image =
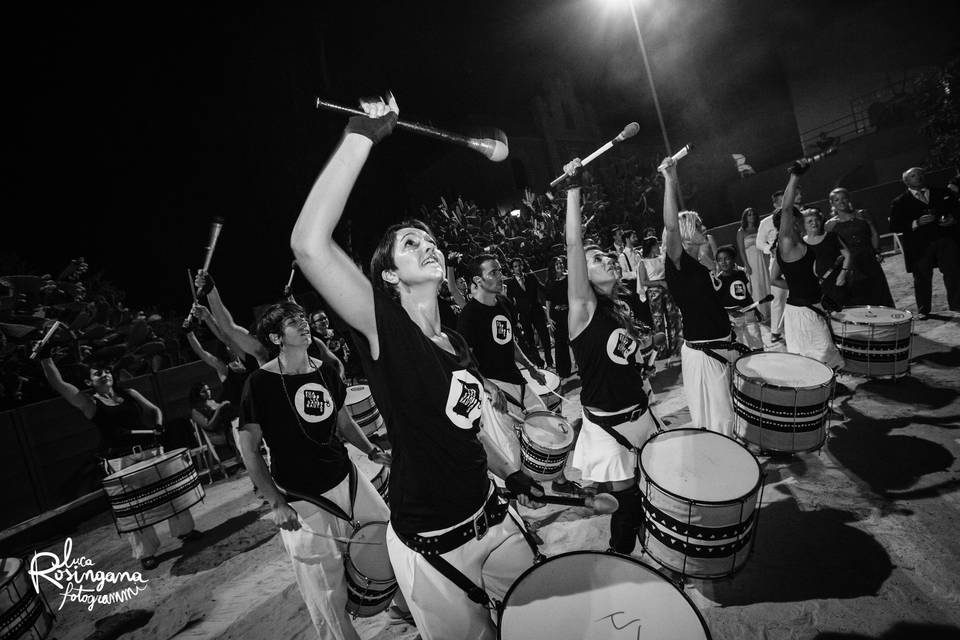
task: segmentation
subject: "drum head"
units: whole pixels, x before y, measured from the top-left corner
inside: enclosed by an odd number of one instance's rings
[[[345,405],[351,405],[366,399],[370,397],[371,395],[370,389],[368,385],[355,385],[347,388],[345,400]]]
[[[574,433],[567,420],[560,416],[548,411],[535,411],[526,414],[522,428],[523,432],[530,441],[535,444],[551,450],[563,449],[569,446],[573,441]]]
[[[699,612],[685,594],[654,569],[630,557],[590,551],[579,551],[556,556],[529,569],[517,579],[506,596],[499,627],[499,638],[506,640],[529,640],[533,638],[549,638],[553,640],[599,640],[619,638],[656,638],[660,640],[686,640],[709,639],[710,634]]]
[[[737,374],[747,378],[761,380],[768,384],[792,388],[815,387],[827,384],[834,376],[833,371],[821,362],[796,354],[776,352],[748,354],[737,360],[735,366]]]
[[[394,579],[394,573],[390,562],[386,544],[386,536],[387,522],[375,521],[361,525],[353,534],[347,548],[351,563],[360,574],[372,580],[386,581]]]
[[[714,432],[698,429],[678,429],[657,434],[645,443],[640,453],[640,464],[643,475],[656,485],[667,492],[690,501],[708,503],[719,503],[735,501],[751,494],[757,487],[760,480],[760,467],[755,457],[744,447],[732,439]]]
[[[832,318],[841,322],[846,322],[868,324],[897,324],[910,321],[914,315],[909,311],[880,306],[861,306],[845,308],[841,311],[832,314]]]
[[[126,476],[140,471],[178,457],[187,452],[187,448],[180,448],[161,455],[145,459],[107,476],[102,480],[106,481]]]
[[[546,385],[541,385],[530,377],[529,373],[525,368],[521,372],[532,391],[538,395],[543,395],[552,392],[556,392],[559,387],[560,379],[555,373],[545,370],[540,369],[539,371],[545,378]]]

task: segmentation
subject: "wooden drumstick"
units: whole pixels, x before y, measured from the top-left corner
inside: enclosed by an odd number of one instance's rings
[[[201,270],[206,273],[208,271],[217,242],[220,233],[223,226],[224,221],[222,217],[215,217],[211,224],[208,244],[205,249],[205,255],[202,268]]]
[[[737,312],[741,313],[745,313],[752,310],[757,308],[759,305],[767,303],[773,300],[774,296],[772,294],[768,294],[768,295],[761,299],[752,303],[752,304],[736,309]]]
[[[599,493],[594,496],[565,496],[545,495],[537,497],[535,496],[530,496],[531,500],[542,503],[549,504],[584,507],[591,509],[598,514],[609,514],[615,512],[619,507],[619,502],[616,497],[608,493]],[[504,496],[508,499],[515,499],[516,495],[510,492],[504,491]]]

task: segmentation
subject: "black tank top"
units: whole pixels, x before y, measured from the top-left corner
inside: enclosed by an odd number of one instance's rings
[[[787,304],[798,306],[807,306],[821,302],[822,293],[818,278],[814,270],[815,262],[815,256],[814,251],[807,247],[803,256],[798,260],[791,262],[785,262],[777,251],[777,259],[783,274],[786,278],[789,289]]]
[[[138,445],[144,447],[155,445],[156,436],[135,434],[129,433],[133,430],[142,430],[146,428],[142,423],[140,406],[126,394],[121,392],[122,402],[117,405],[107,405],[96,396],[93,396],[96,410],[91,420],[97,427],[101,436],[99,451],[101,455],[116,455]]]
[[[647,407],[647,396],[643,389],[643,377],[635,365],[636,354],[640,347],[639,343],[609,315],[597,308],[588,326],[569,343],[579,366],[582,383],[581,404],[603,411],[615,412],[638,404],[642,407]]]

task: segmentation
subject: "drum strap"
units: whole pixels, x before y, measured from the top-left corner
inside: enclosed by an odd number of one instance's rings
[[[599,427],[618,442],[622,446],[630,451],[637,451],[638,447],[634,446],[624,435],[614,429],[614,427],[625,422],[632,421],[639,419],[643,414],[648,412],[655,425],[658,432],[662,432],[664,430],[660,421],[649,407],[648,407],[610,416],[597,416],[584,407],[583,410],[587,418],[594,424]]]
[[[331,500],[321,495],[317,496],[309,495],[286,489],[277,485],[277,487],[288,499],[301,500],[311,503],[336,517],[351,523],[354,523],[354,511],[358,483],[356,467],[351,463],[348,474],[349,479],[350,513],[346,513],[341,507]]]
[[[706,342],[696,342],[686,341],[686,346],[695,350],[701,351],[723,364],[728,365],[732,363],[716,352],[715,349],[730,350],[738,352],[741,356],[754,352],[749,347],[733,340],[715,340]]]

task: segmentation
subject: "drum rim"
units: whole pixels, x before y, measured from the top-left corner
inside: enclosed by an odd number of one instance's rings
[[[498,640],[502,640],[502,619],[509,600],[518,585],[531,573],[539,567],[558,559],[576,555],[592,555],[609,556],[627,561],[642,566],[658,576],[667,584],[679,593],[695,613],[706,635],[706,640],[712,640],[712,634],[702,614],[691,598],[679,587],[656,567],[650,565],[631,556],[614,552],[594,550],[575,550],[548,557],[544,560],[534,563],[520,574],[513,582],[501,601],[498,612],[497,636]]]
[[[889,307],[881,305],[857,305],[855,306],[845,307],[844,309],[830,313],[830,319],[845,325],[847,324],[869,326],[897,326],[909,322],[913,322],[913,312],[905,309],[901,309],[894,307]],[[836,316],[849,310],[854,310],[856,309],[888,309],[907,314],[904,319],[896,321],[870,322],[842,319]]]
[[[20,573],[25,573],[27,564],[25,557],[17,556],[3,556],[3,560],[15,560],[20,563],[16,570],[0,583],[0,591],[2,591],[11,583],[13,582]]]
[[[740,362],[752,356],[759,355],[771,354],[783,355],[779,352],[761,352],[753,354],[749,354],[737,359],[733,366],[734,377],[731,383],[731,387],[737,379],[747,380],[753,382],[757,382],[759,386],[783,390],[793,391],[804,390],[813,390],[828,387],[836,383],[836,372],[826,365],[818,360],[799,354],[787,353],[786,355],[793,356],[810,360],[824,367],[831,372],[831,376],[826,382],[814,385],[798,386],[790,386],[766,382],[763,378],[747,375],[740,372],[739,367]]]
[[[687,503],[707,505],[730,505],[742,502],[759,491],[764,481],[764,473],[756,456],[746,447],[734,438],[721,433],[705,429],[690,427],[660,431],[649,438],[640,449],[637,455],[637,462],[643,475],[641,482],[649,483],[667,495]],[[642,454],[647,445],[659,436],[683,431],[713,434],[731,441],[749,454],[756,467],[758,479],[750,491],[734,499],[713,501],[709,500],[695,499],[680,495],[665,488],[658,483],[644,470],[642,462]]]
[[[351,385],[347,386],[345,390],[344,401],[345,404],[355,404],[359,401],[367,399],[372,398],[372,391],[370,385],[360,384],[355,385]],[[352,403],[348,403],[346,400],[352,389],[356,389],[359,388],[366,388],[367,392],[367,395]]]
[[[575,438],[574,431],[569,421],[562,415],[547,409],[538,409],[536,410],[528,411],[523,413],[524,421],[520,426],[521,431],[526,424],[526,419],[533,416],[538,416],[547,415],[558,419],[565,423],[569,432],[571,435],[571,445]],[[570,445],[564,445],[569,447]]]
[[[158,455],[151,458],[147,458],[102,478],[101,481],[102,483],[108,480],[120,478],[128,474],[130,469],[137,464],[151,462],[136,470],[141,471],[153,467],[160,463],[174,458],[185,453],[189,456],[188,449],[183,447],[170,451],[166,451]]]
[[[381,524],[388,528],[390,522],[382,520],[371,520],[359,524],[359,526],[355,527],[350,537],[350,541],[346,543],[342,552],[343,560],[347,563],[356,571],[372,582],[383,584],[391,581],[389,580],[381,580],[371,578],[362,573],[353,561],[350,551],[351,544],[357,532],[365,527],[376,524]],[[392,581],[397,582],[395,575]],[[386,546],[386,541],[383,545]]]

